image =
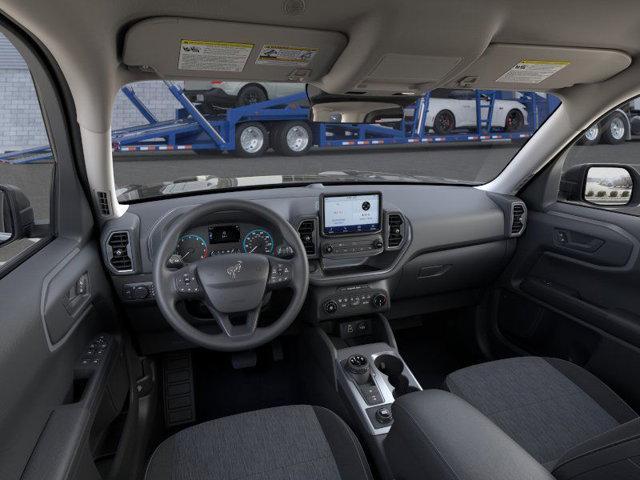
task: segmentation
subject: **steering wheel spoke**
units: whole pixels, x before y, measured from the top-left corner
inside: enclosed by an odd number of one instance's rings
[[[249,336],[255,332],[258,323],[261,307],[254,308],[248,311],[234,314],[236,320],[232,321],[230,314],[219,311],[207,301],[205,304],[220,328],[225,335],[232,339]],[[244,321],[240,320],[244,315]]]
[[[274,257],[269,257],[269,275],[267,283],[267,290],[274,290],[286,288],[294,285],[294,259],[285,259]]]

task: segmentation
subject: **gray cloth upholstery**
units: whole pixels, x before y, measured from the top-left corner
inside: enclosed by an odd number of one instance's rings
[[[562,360],[533,357],[519,357],[472,366],[455,372],[447,377],[446,384],[450,391],[466,400],[490,419],[537,460],[551,470],[564,454],[581,443],[616,428],[622,423],[637,417],[631,408],[599,380],[585,370]]]
[[[279,407],[236,415],[199,424],[181,431],[164,441],[153,454],[147,469],[145,480],[230,480],[257,479],[274,480],[279,479],[298,480],[366,480],[372,477],[362,449],[355,436],[344,422],[330,411],[322,408],[301,405],[295,406]]]

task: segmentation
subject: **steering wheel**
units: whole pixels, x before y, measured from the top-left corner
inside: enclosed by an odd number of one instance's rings
[[[161,243],[154,259],[153,274],[157,303],[166,320],[180,335],[196,344],[209,349],[221,351],[236,351],[254,348],[270,341],[280,334],[294,321],[304,302],[308,288],[309,270],[305,249],[295,229],[282,217],[270,209],[250,201],[225,199],[212,201],[188,211],[170,226]],[[252,253],[228,254],[202,259],[176,270],[168,267],[168,260],[175,250],[179,237],[190,227],[206,216],[223,212],[244,212],[267,222],[279,230],[285,242],[293,248],[293,258],[287,259]],[[217,334],[204,333],[188,322],[177,309],[177,303],[186,300],[202,300],[222,331]],[[260,327],[258,322],[265,292],[288,287],[294,292],[288,306],[279,318],[268,326]]]

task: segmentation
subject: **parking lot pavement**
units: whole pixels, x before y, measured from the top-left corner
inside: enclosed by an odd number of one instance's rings
[[[129,156],[116,156],[114,169],[117,185],[141,184],[146,185],[198,175],[228,176],[285,175],[350,170],[358,170],[435,176],[482,182],[489,181],[500,172],[513,156],[519,147],[514,145],[497,144],[493,145],[438,145],[403,147],[321,150],[316,150],[303,157],[283,157],[272,153],[258,158],[239,158],[229,154],[214,153],[209,155],[164,153]],[[48,218],[52,166],[47,164],[17,165],[0,164],[0,183],[14,184],[22,188],[31,201],[38,219]],[[640,165],[640,141],[633,141],[618,145],[577,146],[572,149],[566,162],[567,166],[585,163],[616,163]]]
[[[289,175],[351,170],[423,175],[445,177],[470,181],[487,181],[503,168],[517,150],[516,146],[495,144],[478,147],[469,145],[413,147],[399,146],[378,148],[315,150],[302,157],[284,157],[271,153],[259,158],[239,158],[230,154],[216,153],[206,155],[166,153],[138,155],[121,155],[116,158],[115,169],[116,183],[120,185],[135,184],[151,184],[196,175],[210,175],[222,177],[239,177],[261,175]]]

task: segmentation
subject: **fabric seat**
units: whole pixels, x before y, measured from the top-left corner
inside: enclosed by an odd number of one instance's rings
[[[446,384],[450,392],[464,399],[489,418],[539,462],[552,472],[570,450],[585,442],[638,418],[637,414],[616,394],[592,374],[572,363],[557,359],[533,357],[519,357],[472,366],[455,372],[447,377]]]
[[[147,468],[145,480],[235,480],[250,479],[363,480],[371,478],[371,473],[363,451],[353,432],[338,416],[325,408],[300,405],[273,408],[231,416],[199,424],[181,431],[164,441],[154,452]]]

